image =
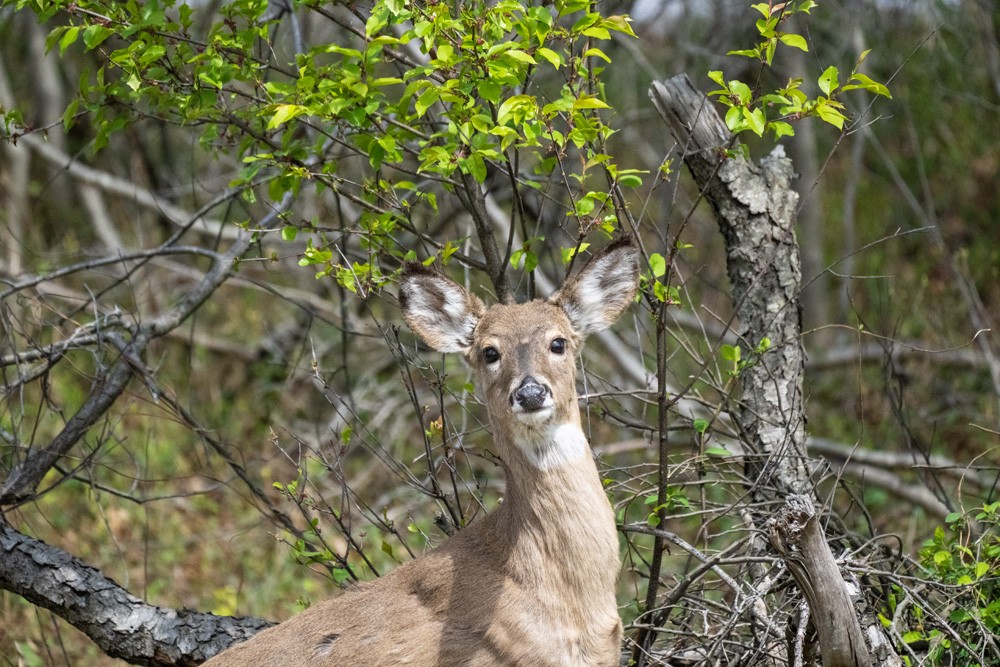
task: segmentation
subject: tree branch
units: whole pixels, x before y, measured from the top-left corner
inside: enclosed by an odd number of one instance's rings
[[[70,417],[65,426],[45,448],[28,452],[25,458],[13,465],[9,474],[0,486],[0,506],[16,504],[31,498],[36,488],[48,471],[107,411],[125,389],[131,379],[142,366],[141,356],[151,341],[168,333],[190,316],[227,278],[233,270],[233,263],[252,246],[253,235],[243,231],[227,252],[219,256],[202,279],[174,305],[157,318],[140,324],[129,341],[110,334],[107,339],[117,342],[119,357],[95,379],[95,387],[77,411]],[[292,203],[289,194],[273,212],[261,223],[260,228],[267,228],[279,219],[279,213]]]
[[[0,588],[18,594],[37,606],[52,611],[88,636],[108,655],[139,665],[197,665],[231,645],[247,639],[274,623],[251,617],[225,617],[183,609],[178,610],[151,605],[134,596],[98,571],[59,549],[19,532],[0,520]]]

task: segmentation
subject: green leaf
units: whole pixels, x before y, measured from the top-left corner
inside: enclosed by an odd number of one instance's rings
[[[59,48],[60,56],[64,55],[66,50],[77,40],[81,28],[77,26],[72,26],[64,32],[59,42]]]
[[[815,111],[820,118],[826,122],[838,128],[838,130],[842,130],[847,117],[826,100],[816,106]]]
[[[693,427],[696,432],[700,434],[704,434],[708,431],[710,424],[708,420],[699,418],[693,420]]]
[[[743,108],[738,106],[732,106],[727,112],[725,118],[726,125],[732,132],[737,133],[743,130],[745,127],[743,115]]]
[[[790,33],[784,33],[779,36],[780,41],[788,46],[800,49],[805,52],[809,51],[807,42],[801,35]]]
[[[555,4],[559,16],[565,16],[588,8],[590,4],[590,0],[557,0]]]
[[[665,284],[658,280],[653,283],[653,290],[654,296],[659,302],[664,303],[668,302],[670,299],[670,294],[669,294]]]
[[[562,56],[553,50],[546,47],[539,47],[535,52],[537,56],[541,57],[552,65],[555,69],[559,69],[563,64]]]
[[[475,152],[468,157],[460,161],[460,165],[471,175],[475,178],[477,182],[481,184],[485,182],[487,175],[487,168],[484,160],[482,156],[479,152]]]
[[[354,60],[361,60],[362,56],[361,52],[355,49],[343,47],[335,44],[326,47],[325,50],[328,53],[336,53],[343,56],[347,59]]]
[[[762,109],[758,108],[750,110],[752,109],[743,108],[743,113],[748,125],[753,132],[759,136],[762,136],[766,125],[766,118]]]
[[[109,37],[115,34],[114,30],[101,25],[94,24],[89,26],[84,30],[83,39],[87,50],[92,50],[105,41]]]
[[[783,121],[774,121],[768,124],[768,128],[773,130],[775,142],[785,136],[794,136],[795,132],[793,127],[790,123]]]
[[[573,102],[573,109],[603,109],[612,108],[607,104],[593,95],[584,95]]]
[[[601,23],[601,25],[612,30],[634,37],[637,37],[630,25],[631,18],[621,15],[613,15],[605,18]]]
[[[752,91],[748,85],[738,80],[730,81],[729,88],[730,92],[738,99],[740,104],[745,106],[751,103],[752,97]]]
[[[499,102],[502,89],[501,85],[493,81],[485,80],[479,83],[477,87],[480,96],[484,99],[495,104]]]
[[[777,39],[773,37],[767,40],[764,57],[764,60],[769,68],[772,64],[775,52],[777,47],[778,41]]]
[[[642,186],[642,177],[635,174],[624,174],[618,177],[617,182],[621,187],[636,188]]]
[[[287,242],[291,242],[295,240],[298,231],[296,227],[288,225],[282,228],[281,233],[281,239]]]
[[[524,51],[519,49],[511,49],[505,52],[505,55],[509,56],[517,61],[533,65],[538,63],[531,55]]]
[[[860,73],[856,73],[851,77],[850,81],[858,81],[858,84],[850,83],[842,87],[843,92],[854,89],[863,89],[873,93],[879,95],[892,99],[889,89],[883,84],[876,82],[866,75]]]
[[[818,83],[821,90],[825,95],[829,96],[839,87],[838,80],[839,70],[834,66],[829,66],[819,78]]]
[[[583,54],[583,58],[592,57],[598,57],[604,60],[605,62],[610,63],[612,62],[609,56],[608,56],[600,49],[594,47],[586,50]]]
[[[63,114],[62,120],[64,129],[68,131],[72,127],[75,122],[75,118],[80,104],[80,98],[73,98],[68,105]]]
[[[428,108],[438,101],[439,97],[439,88],[432,86],[428,86],[415,102],[415,109],[418,116],[423,116],[426,112]]]
[[[773,16],[766,18],[758,19],[755,24],[761,37],[769,40],[775,36],[775,29],[778,23],[778,17]]]
[[[720,355],[724,360],[737,363],[741,360],[741,351],[740,347],[727,344],[723,344],[720,348]]]
[[[720,446],[713,446],[705,449],[704,452],[706,455],[720,458],[724,458],[733,456],[732,452],[725,448]]]
[[[534,271],[538,263],[538,259],[537,255],[531,248],[531,244],[536,241],[544,241],[543,236],[530,239],[524,243],[522,247],[514,251],[511,256],[511,266],[515,269],[522,268],[522,260],[523,262],[523,269],[528,272]],[[469,389],[470,393],[473,390]]]
[[[654,278],[660,278],[666,273],[666,260],[662,254],[658,253],[650,254],[649,263],[650,270]]]
[[[591,246],[589,243],[582,243],[578,246],[565,247],[561,249],[561,256],[563,264],[567,264],[580,252],[584,251]]]
[[[872,49],[866,49],[860,54],[855,64],[854,70],[856,71],[860,66],[866,59],[870,53],[871,53]]]
[[[288,104],[278,105],[275,109],[275,113],[269,121],[267,127],[268,131],[274,129],[280,126],[299,115],[307,111],[307,107],[300,105]]]
[[[508,119],[516,122],[521,122],[526,115],[534,110],[536,102],[533,96],[521,94],[513,96],[505,100],[500,106],[497,113],[497,122],[502,125],[507,123]]]
[[[597,39],[604,40],[610,40],[610,33],[607,28],[597,25],[582,30],[583,35]]]

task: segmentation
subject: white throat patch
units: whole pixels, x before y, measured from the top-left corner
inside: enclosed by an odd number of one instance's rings
[[[547,470],[561,467],[574,462],[590,454],[588,440],[579,426],[569,423],[556,425],[552,424],[520,429],[515,439],[515,443],[533,466],[541,470]]]

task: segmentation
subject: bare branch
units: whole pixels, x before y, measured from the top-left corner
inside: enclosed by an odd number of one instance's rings
[[[0,589],[13,592],[40,607],[52,611],[88,636],[109,656],[125,659],[134,664],[183,666],[196,665],[233,644],[243,641],[274,623],[256,618],[220,616],[183,609],[178,610],[151,605],[132,595],[112,580],[63,551],[17,531],[0,519]]]

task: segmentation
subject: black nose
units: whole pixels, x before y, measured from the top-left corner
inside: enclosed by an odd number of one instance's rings
[[[543,408],[547,397],[550,393],[548,387],[544,386],[531,376],[526,376],[512,395],[512,403],[516,402],[519,405],[526,411],[535,411]]]

